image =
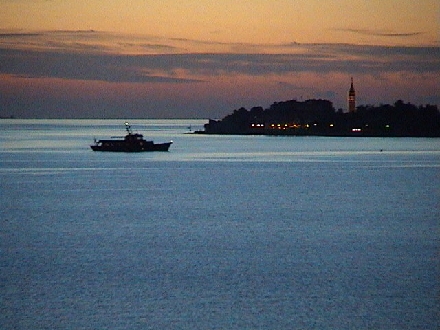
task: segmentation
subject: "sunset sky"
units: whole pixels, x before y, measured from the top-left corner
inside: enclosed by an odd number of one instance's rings
[[[358,104],[393,103],[398,99],[417,104],[440,104],[440,0],[248,0],[236,1],[188,0],[184,1],[112,0],[0,0],[0,116],[47,118],[219,118],[240,107],[269,106],[272,102],[293,99],[325,98],[332,101],[336,108],[346,109],[347,92],[350,86],[350,77],[354,78]]]

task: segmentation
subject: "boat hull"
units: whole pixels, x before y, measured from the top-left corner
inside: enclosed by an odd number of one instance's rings
[[[112,141],[108,143],[100,141],[100,144],[90,146],[93,151],[112,152],[147,152],[160,151],[164,152],[168,151],[170,146],[173,143],[171,142],[156,144],[151,142],[135,144],[119,143]]]
[[[144,139],[142,134],[134,133],[132,132],[131,127],[128,122],[125,123],[127,134],[123,140],[108,139],[102,140],[95,140],[95,144],[90,146],[93,151],[116,152],[141,152],[164,151],[168,151],[170,146],[173,142],[172,141],[164,143],[157,144],[152,141],[148,141]]]

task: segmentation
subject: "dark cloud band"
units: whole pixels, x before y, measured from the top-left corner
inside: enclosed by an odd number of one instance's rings
[[[135,83],[150,82],[198,82],[203,77],[237,74],[255,76],[273,74],[279,75],[298,72],[307,72],[326,73],[330,72],[353,73],[372,73],[399,72],[433,73],[440,72],[440,47],[419,48],[397,47],[382,47],[331,45],[311,45],[309,53],[303,54],[183,54],[137,55],[93,54],[71,52],[39,51],[0,49],[0,73],[5,74],[37,78],[42,77],[47,77],[82,80],[95,80],[113,82],[131,82]],[[175,72],[182,72],[178,76]]]

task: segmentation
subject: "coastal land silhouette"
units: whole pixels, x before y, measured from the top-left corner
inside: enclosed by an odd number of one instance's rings
[[[417,106],[398,99],[394,104],[368,105],[357,106],[355,111],[343,112],[342,109],[336,110],[331,101],[322,99],[311,99],[303,101],[291,100],[273,103],[269,108],[254,107],[249,110],[241,108],[219,120],[210,119],[208,123],[204,125],[204,130],[195,132],[201,134],[261,135],[340,136],[393,137],[440,137],[440,113],[437,105],[423,105]]]

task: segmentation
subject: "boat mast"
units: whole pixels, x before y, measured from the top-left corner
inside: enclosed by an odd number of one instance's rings
[[[125,122],[126,130],[129,135],[133,134],[132,133],[131,127],[128,122]]]

